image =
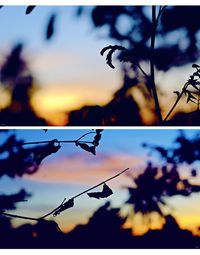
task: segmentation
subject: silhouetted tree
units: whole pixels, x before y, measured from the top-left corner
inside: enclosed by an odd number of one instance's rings
[[[197,192],[200,192],[200,185],[194,182],[197,175],[197,170],[192,164],[200,160],[199,147],[200,140],[199,135],[196,134],[193,138],[188,139],[182,130],[175,141],[173,147],[167,148],[160,146],[145,144],[142,145],[152,151],[150,153],[157,152],[159,156],[159,160],[160,164],[153,164],[152,162],[148,162],[146,167],[143,172],[136,176],[129,175],[133,182],[133,187],[128,187],[129,197],[126,203],[132,206],[134,214],[140,214],[144,220],[145,218],[149,228],[151,225],[151,213],[157,213],[161,218],[166,220],[166,216],[164,212],[166,208],[172,212],[173,211],[171,207],[168,203],[170,197],[179,196],[188,197]],[[188,164],[188,177],[183,176],[179,173],[183,163]]]
[[[5,109],[0,112],[0,121],[2,125],[13,126],[11,125],[19,126],[17,125],[25,126],[29,126],[46,125],[46,122],[42,119],[36,116],[34,112],[30,103],[31,94],[35,89],[34,83],[34,79],[24,58],[22,57],[23,45],[20,43],[13,47],[10,53],[5,60],[0,68],[0,79],[3,85],[7,87],[10,92],[11,96],[11,102],[9,106]]]

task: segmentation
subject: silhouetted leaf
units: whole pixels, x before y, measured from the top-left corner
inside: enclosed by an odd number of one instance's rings
[[[36,6],[32,5],[31,5],[27,7],[26,10],[25,14],[27,15],[31,13]]]
[[[102,57],[104,53],[108,50],[112,49],[113,46],[110,45],[105,47],[100,51],[101,56],[102,54]]]
[[[46,39],[48,40],[53,36],[54,32],[54,26],[56,18],[56,14],[52,14],[50,17],[50,18],[47,25],[46,35]]]
[[[89,197],[98,199],[103,198],[109,197],[109,196],[113,194],[112,190],[110,189],[108,185],[104,184],[103,186],[103,190],[100,192],[95,192],[87,193]]]
[[[90,146],[84,143],[76,142],[76,146],[80,146],[83,150],[90,152],[94,155],[96,155],[95,146]]]
[[[93,144],[95,145],[93,146],[98,146],[99,145],[99,141],[100,141],[102,135],[99,133],[97,133],[94,138]]]
[[[97,129],[95,130],[97,134],[101,133],[103,130],[104,129]]]
[[[200,77],[200,72],[198,71],[196,72],[194,72],[193,75],[196,76]]]
[[[112,63],[112,57],[113,53],[117,50],[127,51],[128,50],[124,47],[116,45],[113,46],[111,45],[108,46],[103,48],[100,52],[100,53],[103,57],[103,54],[107,51],[109,51],[106,58],[107,62],[106,62],[110,67],[114,69],[115,68],[113,64]]]
[[[42,160],[53,153],[55,153],[61,148],[60,143],[56,140],[58,139],[55,139],[51,141],[46,145],[45,146],[41,146],[35,149],[34,154],[34,159],[33,159],[36,163],[38,165],[40,164]]]
[[[74,199],[69,199],[69,200],[61,205],[53,214],[53,216],[57,216],[58,215],[63,211],[68,209],[74,206]]]
[[[192,67],[195,68],[200,68],[200,66],[197,64],[193,64]]]

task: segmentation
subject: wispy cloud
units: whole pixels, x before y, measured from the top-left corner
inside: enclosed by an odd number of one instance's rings
[[[83,154],[76,154],[65,157],[61,157],[52,162],[43,164],[40,169],[36,174],[30,176],[26,176],[25,178],[37,181],[44,182],[53,182],[57,183],[59,182],[63,182],[81,185],[90,184],[94,184],[110,177],[111,176],[116,174],[125,168],[130,167],[130,171],[133,173],[139,170],[143,166],[145,161],[144,157],[128,155],[128,154],[107,155],[103,154],[99,155],[93,159],[89,160],[84,158]],[[123,176],[124,177],[120,177],[121,181],[124,178],[129,179]],[[119,183],[119,181],[116,182]]]

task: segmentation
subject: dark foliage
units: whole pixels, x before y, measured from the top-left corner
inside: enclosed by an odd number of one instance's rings
[[[198,60],[199,54],[199,49],[197,48],[198,40],[197,34],[200,28],[198,21],[199,6],[168,6],[162,14],[157,33],[157,35],[162,37],[155,51],[155,64],[158,69],[166,71],[173,66],[180,66],[192,61]],[[146,60],[150,59],[149,45],[149,41],[151,34],[151,22],[148,15],[148,8],[150,11],[150,6],[96,6],[92,11],[92,20],[95,27],[107,26],[109,32],[108,36],[122,43],[128,45],[128,49],[132,50],[132,54],[137,61]],[[184,48],[181,44],[181,40],[169,40],[168,37],[175,30],[182,40],[182,41],[186,41]],[[126,19],[129,23],[130,28],[122,30],[119,25],[121,19]]]
[[[124,126],[126,122],[126,126],[138,126],[143,124],[139,111],[138,105],[134,99],[131,95],[127,95],[125,91],[121,94],[122,90],[121,88],[120,90],[109,103],[104,106],[85,106],[78,110],[75,110],[69,113],[69,120],[67,125],[72,126],[89,126],[93,125],[98,126]]]
[[[127,201],[127,203],[133,206],[133,209],[136,214],[139,213],[145,216],[149,216],[150,213],[155,212],[164,218],[163,207],[169,207],[165,199],[174,196],[189,196],[195,192],[200,192],[200,185],[194,185],[190,180],[181,177],[176,166],[164,166],[159,169],[158,167],[154,167],[150,162],[147,166],[143,173],[132,179],[135,187],[128,187],[129,194],[129,198]],[[193,168],[191,173],[194,177],[197,172]]]
[[[52,221],[41,220],[37,223],[33,225],[25,224],[17,228],[13,228],[6,220],[2,221],[0,219],[0,232],[1,240],[0,247],[5,248],[73,248],[77,249],[82,248],[98,248],[102,249],[109,248],[125,248],[123,249],[132,248],[169,248],[199,248],[200,238],[193,235],[190,231],[181,229],[173,216],[169,215],[165,216],[165,223],[162,230],[150,230],[142,236],[133,236],[130,229],[122,229],[127,217],[121,217],[119,208],[112,208],[108,202],[96,210],[85,225],[78,225],[70,232],[66,234],[61,232],[56,222]],[[12,237],[12,243],[10,241]]]
[[[20,42],[13,48],[3,63],[0,69],[0,79],[3,85],[9,89],[11,96],[11,102],[9,106],[0,112],[0,125],[15,126],[41,126],[46,125],[46,122],[35,114],[33,110],[30,102],[31,96],[31,92],[35,89],[33,76],[30,71],[26,62],[22,56],[23,46]]]
[[[3,64],[1,67],[0,75],[1,79],[1,82],[4,83],[8,84],[14,87],[17,80],[26,75],[29,74],[28,68],[26,63],[22,57],[21,55],[22,53],[23,47],[24,46],[20,43],[13,47],[13,48],[10,53],[7,57],[7,59]]]
[[[187,138],[183,131],[180,131],[179,135],[176,139],[175,142],[175,146],[168,148],[164,148],[160,146],[158,146],[147,144],[143,144],[143,146],[148,148],[159,153],[161,158],[163,162],[172,164],[175,166],[183,163],[187,163],[189,165],[195,162],[200,160],[200,139],[199,135],[196,135],[192,138]]]
[[[0,169],[1,167],[0,177],[6,175],[12,178],[26,174],[32,174],[36,172],[39,168],[39,166],[44,159],[52,154],[56,153],[61,147],[60,142],[56,139],[49,141],[45,141],[45,145],[38,145],[39,142],[35,142],[25,143],[21,140],[18,140],[15,134],[10,134],[4,143],[0,144],[0,156],[1,154],[0,163]],[[81,148],[94,154],[96,147],[98,147],[101,136],[102,129],[96,129],[95,131],[89,132],[85,134],[77,140],[71,141],[63,141],[66,142],[73,142],[76,146],[80,146]],[[81,139],[91,132],[94,136],[93,140],[88,142],[94,144],[90,147],[93,149],[88,149],[87,140],[86,142],[82,141]],[[25,147],[32,144],[34,144],[34,146]],[[87,146],[86,150],[84,146]]]
[[[15,204],[19,202],[23,202],[27,200],[25,199],[29,197],[32,195],[28,193],[23,189],[22,188],[19,192],[11,195],[7,195],[1,194],[0,197],[0,212],[4,211],[5,210],[12,210],[16,209],[16,205]]]

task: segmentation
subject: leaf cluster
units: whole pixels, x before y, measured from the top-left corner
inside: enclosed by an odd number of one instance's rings
[[[96,134],[94,137],[93,141],[92,142],[91,141],[92,145],[89,145],[85,142],[83,142],[79,140],[77,140],[75,144],[84,150],[93,154],[94,155],[96,155],[96,148],[99,144],[100,140],[102,136],[101,132],[104,130],[101,129],[97,129],[95,130]]]
[[[165,165],[161,168],[153,166],[151,162],[149,162],[143,173],[139,175],[135,178],[131,177],[135,187],[128,187],[129,197],[126,203],[132,205],[133,209],[135,213],[139,213],[143,215],[148,215],[153,212],[155,212],[164,218],[164,214],[163,210],[165,207],[171,208],[168,204],[166,199],[170,197],[179,195],[182,196],[190,196],[194,192],[200,192],[200,185],[196,185],[191,183],[188,179],[181,177],[176,166],[167,166]],[[193,168],[192,172],[193,176],[196,176],[196,172]]]

